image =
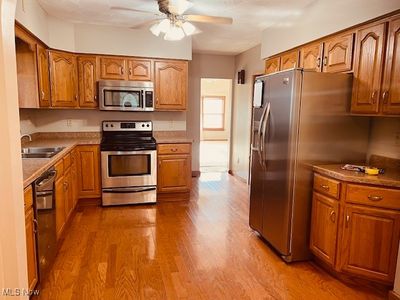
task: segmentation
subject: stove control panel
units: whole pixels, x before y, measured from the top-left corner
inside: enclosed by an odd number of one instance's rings
[[[152,121],[103,121],[102,126],[103,131],[152,131]]]

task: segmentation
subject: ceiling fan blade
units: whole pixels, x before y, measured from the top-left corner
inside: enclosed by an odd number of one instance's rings
[[[220,24],[231,24],[233,23],[233,19],[232,18],[224,17],[211,16],[201,15],[184,15],[185,20],[193,22],[209,23]]]
[[[109,8],[112,10],[127,11],[143,13],[155,15],[160,15],[160,14],[148,11],[141,10],[125,7],[113,6]]]
[[[148,28],[152,25],[158,22],[163,19],[152,19],[154,20],[144,22],[133,26],[129,28],[132,29],[143,29]]]

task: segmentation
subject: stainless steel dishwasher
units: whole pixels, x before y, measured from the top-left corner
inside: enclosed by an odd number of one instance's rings
[[[53,168],[44,173],[42,176],[35,181],[35,203],[37,226],[37,239],[39,274],[39,279],[42,281],[46,276],[55,258],[57,250],[56,225],[56,207],[54,193],[54,184],[57,171]]]

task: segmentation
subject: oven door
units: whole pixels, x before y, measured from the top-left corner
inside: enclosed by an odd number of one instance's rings
[[[108,188],[154,186],[156,186],[157,182],[156,150],[150,150],[148,151],[101,151],[101,158],[102,180],[102,185],[104,189]]]
[[[125,87],[100,87],[100,110],[107,110],[130,111],[144,111],[144,93],[143,89],[139,88]]]

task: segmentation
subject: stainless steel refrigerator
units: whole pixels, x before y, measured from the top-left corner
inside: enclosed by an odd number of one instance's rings
[[[369,118],[352,116],[349,113],[351,97],[352,76],[348,74],[334,74],[302,71],[302,69],[292,69],[257,78],[254,89],[250,186],[250,212],[249,221],[250,227],[259,233],[279,254],[287,262],[309,259],[309,230],[312,194],[312,165],[317,164],[336,163],[365,162],[369,130]]]

